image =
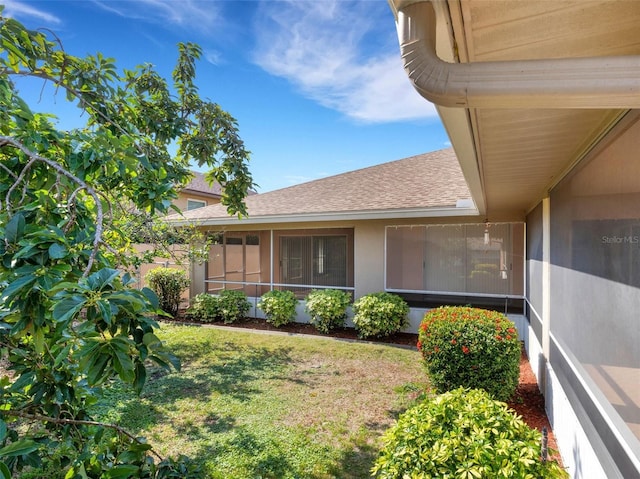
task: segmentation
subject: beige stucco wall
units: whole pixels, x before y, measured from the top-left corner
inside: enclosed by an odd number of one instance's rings
[[[364,222],[357,225],[354,231],[354,260],[355,297],[356,299],[367,294],[384,290],[384,249],[385,225],[379,222],[373,223],[368,223]]]
[[[215,204],[220,202],[219,198],[214,198],[209,195],[202,195],[194,192],[184,191],[180,192],[178,198],[174,201],[174,205],[183,211],[187,211],[187,201],[190,200],[204,201],[207,206],[210,205]]]

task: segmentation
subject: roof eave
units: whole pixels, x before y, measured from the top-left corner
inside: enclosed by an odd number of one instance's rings
[[[220,194],[202,191],[195,189],[185,188],[181,190],[180,191],[181,194],[192,194],[200,196],[203,196],[216,199],[219,199],[223,196]]]
[[[203,226],[210,226],[254,224],[293,223],[377,220],[416,218],[464,217],[480,215],[478,209],[474,207],[450,207],[417,208],[359,211],[309,213],[286,215],[261,215],[242,218],[233,217],[200,219],[191,219],[169,220],[174,226],[186,226],[190,225]]]

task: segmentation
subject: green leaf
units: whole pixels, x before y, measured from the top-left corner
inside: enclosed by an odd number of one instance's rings
[[[75,294],[58,301],[53,308],[53,320],[57,322],[64,322],[72,319],[75,315],[81,311],[86,303],[86,298],[81,295]]]
[[[39,449],[40,445],[32,440],[27,439],[23,439],[12,443],[0,449],[0,456],[4,456],[11,457],[20,456],[28,454]]]
[[[107,370],[107,366],[111,357],[105,354],[97,353],[92,359],[89,364],[89,368],[87,372],[87,378],[90,384],[95,385],[100,383],[105,380],[109,373]]]
[[[159,301],[158,297],[154,291],[147,287],[143,287],[141,291],[143,293],[154,309],[158,309],[159,307]]]
[[[8,431],[6,423],[1,419],[0,420],[0,442],[4,441],[7,435],[7,431]]]
[[[48,251],[49,253],[50,258],[55,259],[60,259],[66,257],[68,253],[68,251],[66,247],[57,243],[52,243],[54,244],[51,244]]]
[[[37,278],[34,274],[26,274],[19,277],[10,283],[2,292],[2,297],[6,302],[10,301],[23,290],[27,292],[31,291],[31,287]]]
[[[135,368],[135,377],[133,383],[134,389],[138,395],[141,393],[143,388],[146,381],[146,369],[142,362],[137,362]]]
[[[0,462],[0,479],[11,479],[11,472],[4,462]]]
[[[153,347],[158,345],[162,345],[162,343],[158,337],[153,333],[150,332],[143,335],[143,343],[144,345]]]
[[[45,334],[44,328],[40,327],[34,326],[33,338],[35,349],[38,354],[42,354],[44,350],[44,332]]]
[[[5,230],[5,239],[10,243],[16,243],[20,238],[23,234],[25,226],[25,220],[24,216],[20,213],[16,213],[6,225]]]
[[[63,361],[67,360],[69,356],[69,352],[72,346],[71,344],[67,344],[56,356],[55,358],[54,367],[58,367]]]
[[[98,290],[102,290],[106,286],[110,286],[113,282],[120,274],[118,270],[109,268],[105,268],[90,275],[87,279],[88,284],[91,289],[95,291]]]
[[[117,478],[127,478],[132,476],[139,471],[138,466],[132,465],[119,465],[112,468],[105,473],[103,477],[112,479]]]
[[[135,374],[133,362],[130,356],[126,353],[119,350],[115,350],[113,356],[112,356],[114,368],[122,380],[126,382],[133,382]]]
[[[111,305],[108,301],[100,300],[96,304],[102,318],[106,323],[110,325],[112,321],[113,317],[113,310]]]
[[[35,374],[34,371],[26,371],[14,382],[13,382],[11,386],[11,390],[21,392],[26,387],[32,384],[35,378]]]

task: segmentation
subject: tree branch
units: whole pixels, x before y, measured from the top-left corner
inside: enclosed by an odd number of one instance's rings
[[[96,426],[103,427],[115,430],[120,434],[125,436],[139,444],[146,444],[141,441],[135,436],[120,426],[113,424],[102,423],[98,421],[60,418],[51,417],[40,414],[35,414],[17,410],[0,410],[0,415],[6,416],[17,417],[24,419],[35,421],[46,422],[57,424],[75,425]],[[150,451],[159,461],[163,461],[165,459],[152,448]]]
[[[33,162],[40,161],[48,165],[62,175],[67,177],[76,183],[92,197],[96,206],[96,227],[93,248],[83,275],[83,277],[88,277],[98,252],[98,248],[102,240],[104,215],[101,201],[97,192],[87,183],[67,170],[58,163],[54,161],[39,155],[29,149],[16,139],[5,136],[0,136],[0,146],[7,145],[17,148],[30,158],[30,160],[20,173],[16,180],[7,193],[6,200],[6,208],[10,208],[10,195],[17,186],[23,181],[27,171]]]

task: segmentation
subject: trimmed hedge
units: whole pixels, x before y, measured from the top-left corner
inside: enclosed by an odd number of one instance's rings
[[[381,337],[388,336],[401,330],[407,323],[407,317],[409,310],[407,303],[399,296],[391,293],[383,292],[378,292],[363,296],[354,302],[353,306],[354,314],[353,323],[361,338],[374,337]]]
[[[542,449],[541,432],[531,428],[504,403],[492,399],[486,391],[460,388],[431,398],[406,411],[383,436],[383,446],[372,471],[377,479],[434,478],[507,478],[520,479],[527,478],[564,479],[570,476],[554,461],[542,461]]]
[[[479,388],[486,390],[497,400],[508,400],[518,387],[521,346],[514,323],[501,313],[470,307],[442,307],[428,311],[420,325],[418,347],[424,359],[431,384],[441,393],[460,387]]]
[[[231,290],[224,290],[218,295],[214,295],[206,293],[198,294],[192,301],[190,306],[186,312],[187,317],[204,322],[222,321],[227,324],[236,322],[245,318],[247,313],[251,309],[251,304],[248,300],[246,295],[243,291]]]
[[[344,326],[347,315],[347,309],[351,302],[351,298],[349,294],[341,290],[331,289],[325,289],[323,290],[314,290],[305,298],[306,304],[305,309],[311,316],[310,322],[315,326],[318,331],[327,334],[333,329]]]
[[[258,306],[265,314],[267,321],[277,327],[293,322],[296,316],[296,307],[298,302],[293,292],[286,290],[271,290],[261,296]]]

